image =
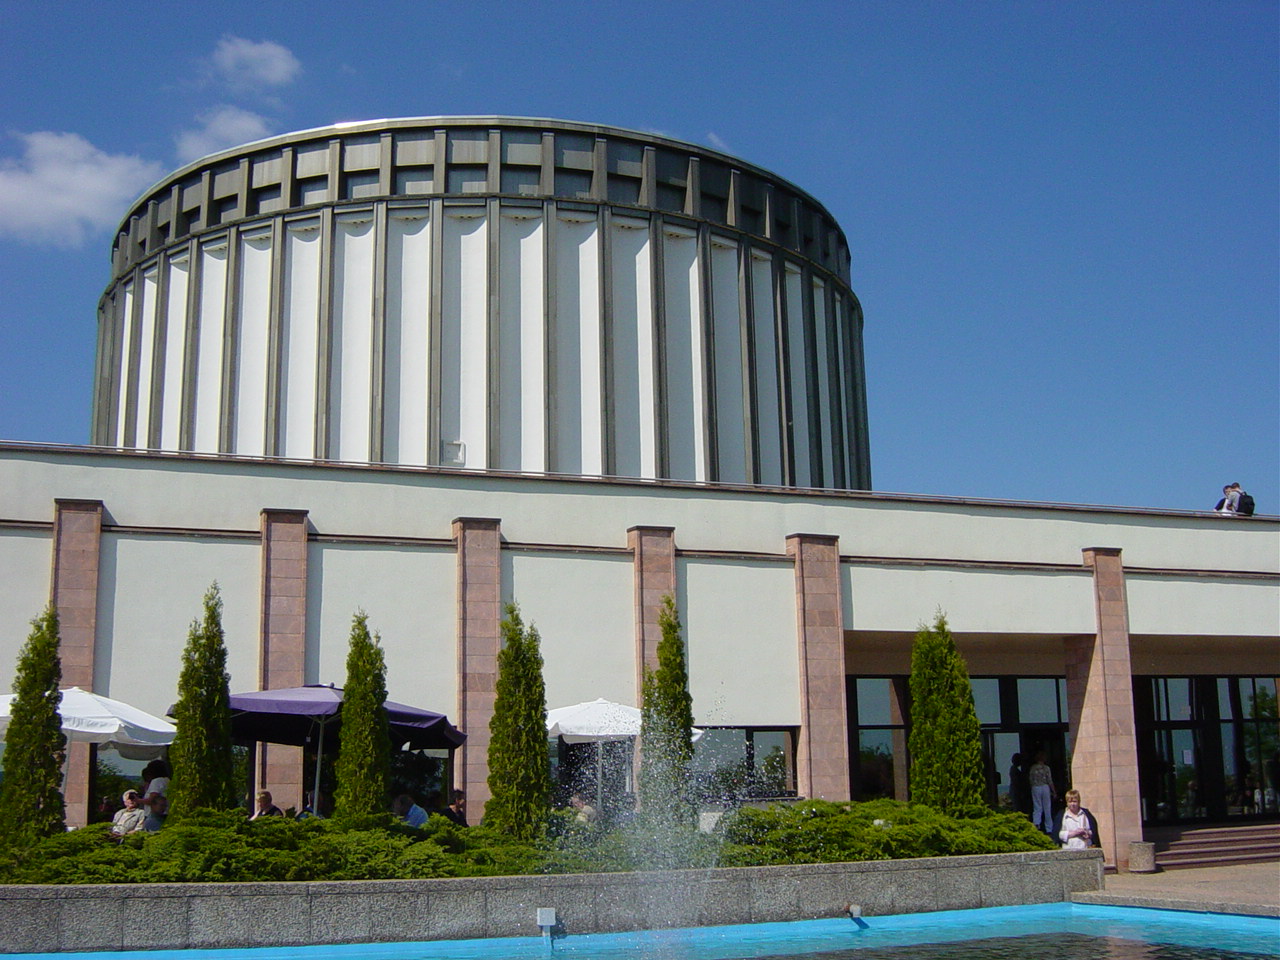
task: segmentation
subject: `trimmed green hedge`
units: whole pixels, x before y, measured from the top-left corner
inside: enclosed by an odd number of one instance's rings
[[[996,812],[984,807],[970,807],[951,816],[921,804],[882,800],[859,803],[837,803],[815,800],[787,806],[776,805],[764,810],[743,808],[727,818],[720,828],[724,841],[718,862],[724,866],[743,866],[898,859],[1012,852],[1056,848],[1055,844],[1020,814]]]
[[[577,824],[572,812],[554,812],[541,839],[520,844],[485,826],[460,828],[441,816],[432,816],[422,829],[411,828],[387,814],[345,821],[267,818],[249,822],[241,812],[198,811],[154,834],[135,834],[116,842],[103,823],[0,852],[0,882],[34,884],[408,879],[583,872],[609,872],[677,867],[738,866],[871,860],[1051,849],[1054,845],[1021,816],[977,808],[949,817],[923,805],[881,801],[858,804],[811,801],[761,810],[744,808],[726,817],[714,836],[691,829],[665,831],[661,852],[638,824],[603,832]]]

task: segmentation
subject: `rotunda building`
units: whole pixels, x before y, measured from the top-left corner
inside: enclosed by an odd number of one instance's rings
[[[292,133],[217,154],[186,166],[147,191],[124,220],[114,242],[112,278],[100,304],[92,442],[111,447],[243,456],[817,488],[870,489],[861,310],[849,283],[850,251],[840,227],[820,203],[784,179],[719,152],[662,137],[596,125],[503,117],[445,117],[372,121]]]

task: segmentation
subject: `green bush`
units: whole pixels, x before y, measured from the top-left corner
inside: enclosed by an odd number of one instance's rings
[[[585,830],[568,814],[553,814],[543,838],[527,844],[489,826],[462,828],[436,814],[421,828],[410,827],[388,814],[370,815],[351,821],[267,819],[248,821],[242,812],[201,809],[155,833],[114,839],[105,823],[48,837],[0,854],[0,882],[37,884],[344,880],[518,875],[641,870],[665,867],[673,854],[686,867],[737,866],[870,860],[1050,849],[1053,845],[1021,815],[998,813],[977,806],[948,816],[923,805],[882,800],[859,804],[816,801],[758,809],[745,808],[725,818],[717,835],[704,834],[691,826],[672,827],[663,837],[676,847],[655,860],[654,837],[638,822],[610,831]]]
[[[863,803],[837,803],[815,800],[793,805],[775,805],[765,809],[743,808],[723,820],[719,831],[724,841],[718,862],[724,866],[746,866],[797,863],[841,862],[1009,852],[1054,848],[1054,844],[1021,815],[991,811],[984,807],[969,807],[949,816],[922,804],[880,800]]]

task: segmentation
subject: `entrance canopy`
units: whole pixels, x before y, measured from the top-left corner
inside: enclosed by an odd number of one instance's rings
[[[140,760],[153,759],[161,756],[176,734],[176,728],[167,721],[125,703],[75,687],[63,689],[58,711],[62,721],[62,729],[69,741],[90,743],[115,750],[128,759]],[[0,695],[0,739],[4,738],[9,724],[11,707],[15,695]]]

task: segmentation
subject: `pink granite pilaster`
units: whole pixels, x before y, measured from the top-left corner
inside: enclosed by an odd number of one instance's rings
[[[262,562],[259,679],[259,689],[277,689],[301,686],[305,681],[306,616],[308,583],[307,565],[309,521],[307,511],[266,509],[260,515]],[[256,788],[269,790],[278,806],[302,808],[307,781],[304,768],[303,747],[262,743],[256,751]]]
[[[495,519],[459,518],[452,523],[458,558],[457,583],[458,725],[467,735],[466,743],[455,753],[455,781],[466,793],[468,808],[479,813],[489,798],[487,758],[494,705],[498,654],[501,643],[501,540],[500,521]]]
[[[102,501],[57,499],[55,503],[51,589],[51,597],[58,614],[63,688],[77,686],[90,691],[94,690],[94,671],[101,533],[104,509]],[[69,827],[83,826],[88,823],[96,751],[87,743],[68,743],[65,786],[66,820]]]
[[[1124,571],[1119,548],[1088,548],[1083,551],[1084,565],[1093,572],[1097,633],[1093,636],[1069,638],[1065,642],[1067,694],[1071,743],[1072,785],[1081,792],[1083,804],[1097,816],[1105,859],[1121,870],[1127,869],[1129,842],[1143,839],[1140,806],[1127,605]]]
[[[657,664],[657,645],[661,638],[659,619],[664,596],[669,594],[674,598],[676,593],[674,527],[636,526],[628,529],[628,546],[634,557],[634,594],[636,657],[636,703],[640,702],[645,669],[655,669]]]
[[[797,788],[800,795],[836,801],[850,799],[843,615],[838,537],[821,535],[794,534],[787,537],[787,553],[795,563],[801,721],[797,754]]]

